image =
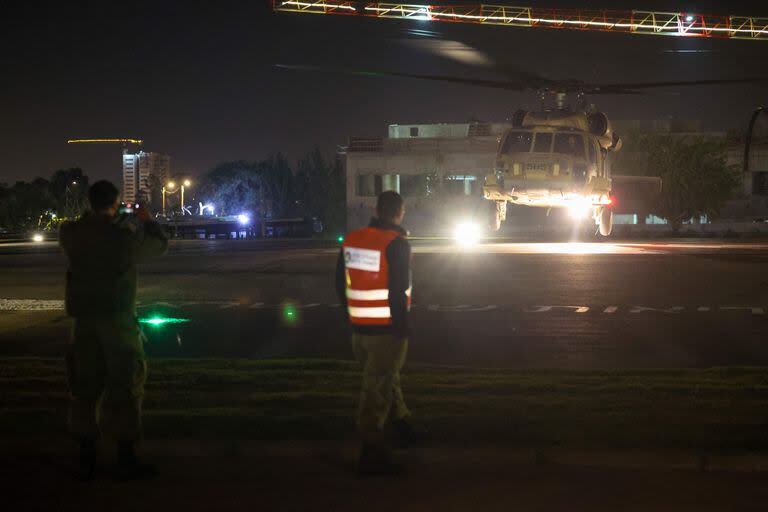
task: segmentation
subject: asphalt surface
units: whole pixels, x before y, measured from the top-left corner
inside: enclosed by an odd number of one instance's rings
[[[768,364],[768,243],[731,243],[708,241],[625,243],[494,243],[463,249],[445,241],[414,241],[413,331],[409,359],[440,364],[537,368],[595,369],[665,367],[699,367]],[[207,241],[176,241],[165,258],[143,265],[140,283],[141,316],[161,314],[186,320],[179,324],[145,328],[149,356],[192,357],[349,357],[348,335],[332,284],[338,248],[309,242]],[[61,355],[70,325],[62,310],[65,260],[52,243],[0,245],[0,355]]]

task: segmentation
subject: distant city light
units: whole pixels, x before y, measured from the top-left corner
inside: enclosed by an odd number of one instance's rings
[[[171,181],[167,183],[167,187],[170,189],[175,188],[175,182]]]
[[[191,184],[190,180],[184,180],[183,185],[186,187],[190,187],[191,185]]]
[[[250,224],[251,220],[250,215],[246,213],[242,213],[237,216],[237,218],[238,222],[242,225],[244,226]]]
[[[344,239],[344,237],[340,235],[340,236],[337,237],[337,242],[339,243],[343,243]]]
[[[43,242],[44,241],[44,237],[43,235],[39,233],[35,233],[32,237],[32,240],[37,243]]]
[[[54,213],[52,213],[51,216],[52,219],[56,219],[57,217],[58,216]]]
[[[688,22],[692,22],[694,20],[694,16],[690,15],[688,15],[685,17],[685,21]]]

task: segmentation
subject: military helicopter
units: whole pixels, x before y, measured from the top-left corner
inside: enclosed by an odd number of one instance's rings
[[[516,80],[504,81],[437,75],[418,74],[390,71],[368,71],[324,68],[300,65],[275,65],[284,69],[338,73],[371,77],[386,76],[409,78],[516,91],[535,90],[540,96],[542,107],[536,111],[517,110],[511,118],[512,127],[499,136],[495,165],[484,178],[483,197],[495,204],[490,210],[490,229],[497,232],[506,218],[508,203],[545,208],[567,208],[575,219],[593,218],[602,236],[611,235],[613,220],[611,188],[621,182],[639,184],[652,193],[661,193],[661,178],[616,175],[611,172],[611,156],[621,149],[622,140],[613,130],[608,116],[586,101],[588,95],[636,95],[653,88],[767,82],[768,78],[752,78],[600,84],[571,80],[552,80],[530,72],[518,71]],[[568,96],[576,97],[573,105],[568,104]]]

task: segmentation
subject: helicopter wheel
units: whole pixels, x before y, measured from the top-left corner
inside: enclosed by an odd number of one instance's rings
[[[598,212],[597,215],[599,223],[599,231],[601,235],[606,237],[610,235],[612,230],[613,214],[612,210],[607,207],[601,207]]]

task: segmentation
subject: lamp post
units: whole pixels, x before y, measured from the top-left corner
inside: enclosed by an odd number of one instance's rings
[[[162,213],[163,217],[166,217],[166,193],[173,193],[172,189],[175,188],[175,184],[172,180],[162,187]]]
[[[181,214],[184,215],[184,195],[185,187],[187,187],[191,186],[191,184],[190,180],[184,180],[180,188],[181,188]]]

